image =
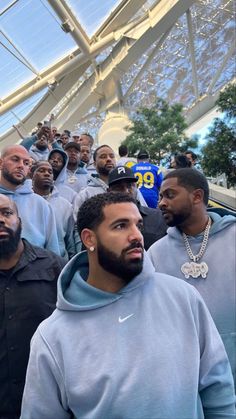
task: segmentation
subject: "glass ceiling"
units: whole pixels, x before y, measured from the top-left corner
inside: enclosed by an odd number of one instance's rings
[[[81,75],[78,68],[78,78],[73,83],[68,80],[68,90],[60,96],[55,88],[54,98],[55,103],[51,110],[59,118],[72,103],[78,101],[82,91],[110,54],[114,52],[124,36],[135,42],[138,38],[132,28],[141,23],[146,17],[147,23],[153,9],[163,0],[66,0],[54,2],[50,0],[0,0],[0,136],[25,117],[50,90],[51,83],[57,88],[66,74],[65,67],[77,59],[81,59],[81,65],[88,59],[88,65]],[[186,109],[190,109],[196,101],[207,94],[212,82],[211,95],[216,92],[236,76],[234,54],[230,52],[235,44],[235,0],[198,0],[190,8],[191,14],[192,34],[190,34],[188,17],[186,13],[180,16],[162,41],[160,36],[140,53],[140,57],[125,68],[121,62],[120,87],[123,105],[130,113],[139,106],[149,106],[154,103],[156,96],[161,96],[171,102],[182,102]],[[100,98],[107,95],[100,90],[98,96],[83,114],[78,107],[78,114],[83,118],[80,126],[95,131],[105,117],[104,107],[99,113]],[[96,48],[98,42],[105,43],[91,58],[89,54],[90,48]],[[131,29],[131,35],[124,29],[128,24]],[[41,85],[34,89],[34,85],[42,81]],[[194,48],[194,58],[189,52]],[[113,78],[113,72],[106,77]],[[192,79],[195,75],[195,85]],[[101,82],[106,86],[103,78]]]
[[[153,104],[157,95],[171,102],[177,102],[184,103],[185,107],[191,106],[195,99],[195,94],[193,84],[189,51],[190,47],[189,40],[189,36],[186,15],[183,15],[176,23],[168,36],[153,58],[151,63],[135,87],[127,100],[128,106],[135,107],[136,103],[140,103],[140,106],[149,106]],[[196,69],[198,80],[199,97],[204,95],[208,89],[209,83],[222,63],[226,53],[235,42],[234,2],[218,0],[214,1],[209,1],[199,0],[191,9],[193,28],[195,53]],[[151,54],[155,47],[155,45],[140,58],[126,73],[121,81],[125,93],[129,88],[134,78],[143,66],[148,56]],[[212,90],[213,93],[235,77],[235,56],[229,59],[225,68]]]
[[[68,0],[67,2],[71,8],[73,10],[81,25],[89,37],[92,37],[104,21],[112,12],[116,8],[120,2],[120,0],[100,0],[102,1],[94,0]]]

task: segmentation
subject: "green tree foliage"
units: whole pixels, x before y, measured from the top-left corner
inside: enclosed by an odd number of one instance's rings
[[[223,119],[217,118],[214,121],[209,133],[206,137],[207,143],[202,149],[202,153],[203,155],[201,163],[204,173],[208,176],[216,176],[225,173],[227,178],[228,186],[234,186],[236,183],[236,85],[231,84],[221,93],[217,102],[218,108],[224,115]]]
[[[135,116],[132,120],[132,126],[127,128],[130,133],[123,142],[128,147],[130,155],[135,155],[139,150],[143,149],[147,150],[152,158],[152,161],[159,161],[176,152],[186,151],[189,148],[195,148],[197,145],[197,139],[189,139],[185,136],[184,131],[187,126],[183,114],[183,106],[180,104],[169,105],[165,100],[158,98],[155,105],[151,108],[141,108],[137,111]]]

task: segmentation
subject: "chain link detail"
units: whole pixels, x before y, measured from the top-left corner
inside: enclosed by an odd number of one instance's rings
[[[197,255],[194,255],[191,248],[186,234],[184,233],[182,233],[183,238],[187,253],[191,261],[198,262],[203,255],[205,251],[206,247],[208,243],[210,227],[211,227],[211,219],[212,218],[208,217],[208,221],[206,227],[204,231],[203,240],[199,251]]]

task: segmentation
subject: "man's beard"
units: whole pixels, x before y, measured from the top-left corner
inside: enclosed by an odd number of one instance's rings
[[[134,248],[139,248],[144,249],[141,243],[137,241],[132,243],[129,247],[123,250],[122,251],[120,256],[118,256],[113,252],[108,249],[98,240],[97,250],[98,260],[99,264],[101,265],[103,269],[112,274],[120,278],[127,284],[136,276],[141,273],[143,266],[143,258],[132,259],[126,260],[125,257],[126,252]]]
[[[98,168],[98,172],[101,176],[102,175],[108,176],[111,170],[113,170],[114,167],[108,168],[107,169],[104,165],[104,167],[100,167]]]
[[[12,175],[8,170],[4,169],[2,169],[2,174],[3,178],[9,182],[10,183],[16,185],[20,185],[24,183],[26,179],[26,176],[24,176],[20,179],[18,179],[13,176]]]
[[[171,218],[169,219],[167,219],[164,217],[165,220],[167,225],[171,227],[177,226],[181,226],[189,217],[191,214],[191,210],[188,208],[184,208],[181,213],[168,213]]]
[[[46,144],[37,143],[36,146],[38,149],[38,150],[43,151],[45,151],[48,147],[48,145]]]
[[[53,173],[53,179],[56,180],[61,171],[62,170],[54,167],[52,167]]]
[[[18,247],[20,241],[22,228],[21,226],[21,222],[20,221],[16,231],[14,232],[13,230],[6,227],[0,227],[1,231],[6,231],[9,235],[5,238],[1,238],[0,236],[0,260],[2,260],[13,255],[16,251]]]

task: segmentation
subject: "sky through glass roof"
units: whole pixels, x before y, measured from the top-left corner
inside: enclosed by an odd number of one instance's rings
[[[73,11],[80,22],[81,25],[89,37],[93,35],[104,21],[110,14],[118,5],[122,1],[120,0],[67,0],[67,2]]]
[[[172,102],[180,101],[189,109],[200,98],[206,94],[212,80],[214,81],[211,93],[215,93],[234,77],[235,71],[235,59],[229,54],[235,42],[235,23],[233,18],[236,6],[234,0],[198,0],[190,6],[191,11],[194,43],[195,65],[199,94],[198,98],[194,89],[193,76],[190,54],[191,49],[187,13],[182,13],[158,46],[163,34],[159,34],[156,39],[142,49],[138,58],[125,65],[116,60],[120,46],[128,51],[130,45],[138,41],[144,27],[153,22],[153,11],[163,0],[103,0],[59,0],[55,3],[50,0],[0,0],[0,115],[2,105],[2,114],[0,118],[0,135],[32,110],[47,90],[47,85],[51,90],[52,106],[47,112],[57,107],[58,116],[65,114],[72,103],[72,98],[80,107],[77,113],[86,125],[86,117],[94,106],[98,106],[97,115],[93,117],[93,130],[97,122],[100,124],[99,105],[106,103],[106,95],[112,97],[109,81],[119,74],[120,91],[123,105],[131,111],[141,105],[150,107],[158,95]],[[63,68],[69,67],[70,63],[78,59],[83,64],[78,64],[74,81],[70,83],[71,67],[68,72],[68,89],[57,97],[57,90],[67,73]],[[98,52],[91,56],[91,50],[107,37],[112,39],[102,48],[98,48]],[[137,23],[147,21],[144,26],[135,32]],[[64,7],[69,11],[63,17],[58,10]],[[24,89],[28,90],[31,97],[25,100]],[[133,27],[130,32],[122,32],[126,26]],[[152,60],[146,67],[145,63],[153,53]],[[70,22],[70,13],[75,16],[74,22]],[[87,58],[86,66],[80,72],[80,69]],[[55,76],[53,68],[61,70]],[[85,102],[91,94],[88,107]],[[45,84],[38,86],[43,78]],[[24,100],[20,105],[15,106],[20,100]],[[73,124],[81,123],[73,120]],[[102,112],[107,108],[102,106]],[[126,13],[131,8],[132,12]],[[3,111],[5,104],[7,109]]]
[[[4,83],[0,83],[0,98],[13,91],[23,83],[31,79],[49,65],[58,60],[76,48],[76,43],[69,35],[62,31],[58,20],[49,5],[42,1],[25,0],[19,1],[8,10],[4,14],[0,16],[0,55],[2,66],[0,72],[0,82],[4,77]]]

